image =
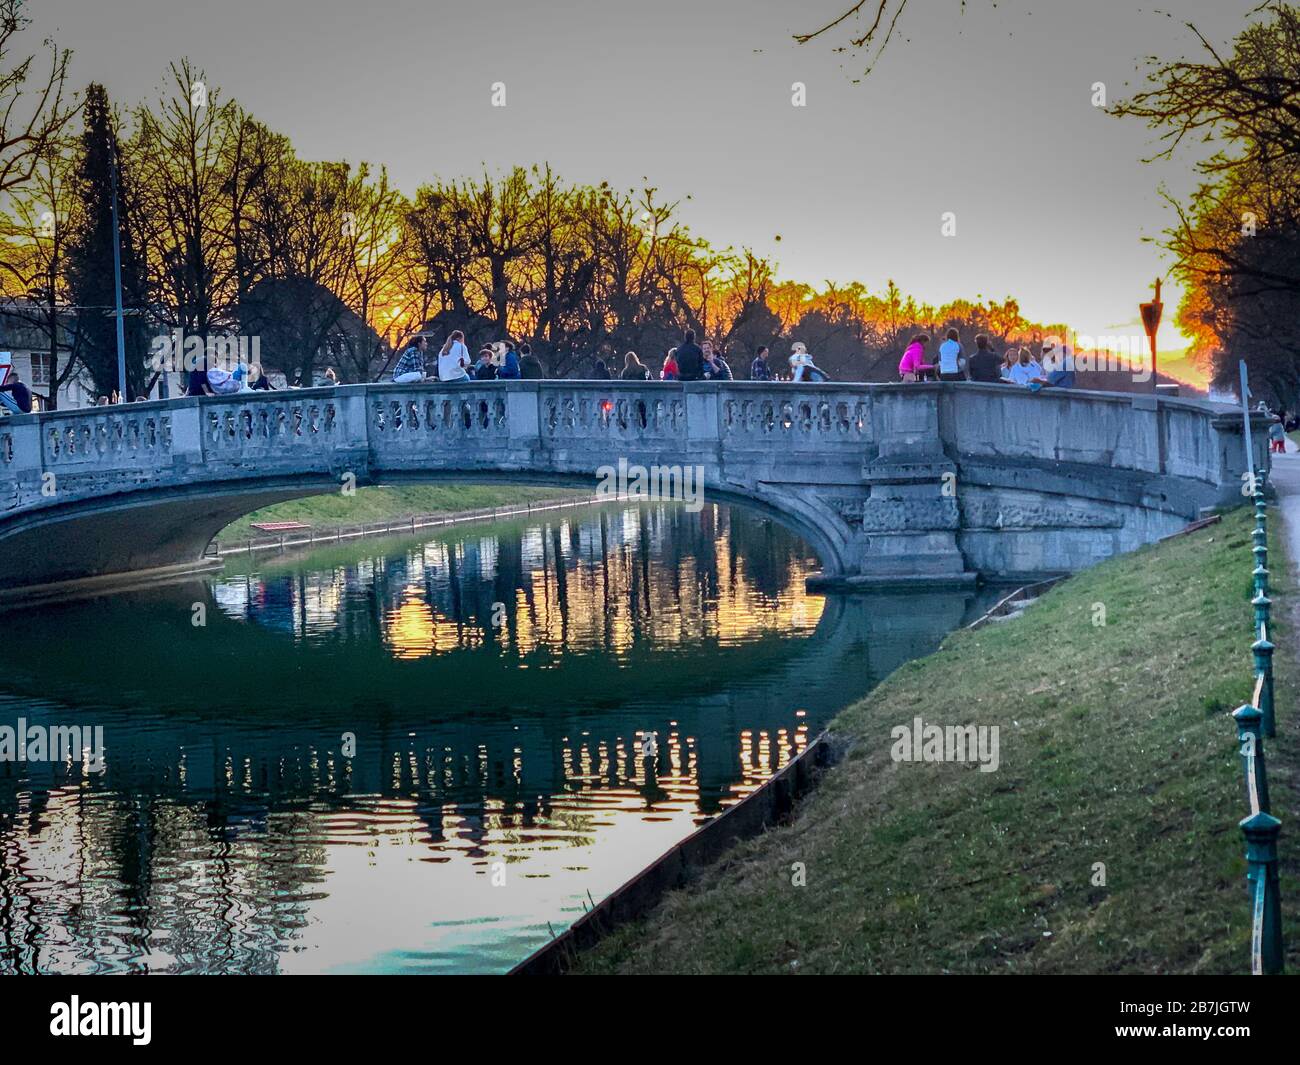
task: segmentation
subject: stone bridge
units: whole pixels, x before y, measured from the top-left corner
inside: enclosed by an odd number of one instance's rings
[[[819,384],[544,381],[350,386],[155,402],[0,418],[0,598],[27,598],[36,586],[90,588],[118,580],[167,577],[202,564],[209,540],[232,519],[278,501],[356,486],[434,481],[489,481],[595,487],[601,466],[694,467],[702,470],[704,499],[756,507],[801,534],[818,554],[827,587],[968,584],[980,574],[1011,578],[1074,571],[1177,530],[1209,507],[1239,502],[1245,465],[1241,413],[1226,405],[1176,398],[1069,390],[1028,391],[995,384]],[[1268,462],[1261,431],[1254,436],[1258,463]]]

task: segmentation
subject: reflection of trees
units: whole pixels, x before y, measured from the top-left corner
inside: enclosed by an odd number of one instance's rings
[[[582,839],[618,829],[611,802],[632,816],[671,807],[707,816],[748,791],[789,760],[819,721],[861,691],[862,642],[835,619],[811,641],[788,639],[786,615],[748,605],[800,595],[806,550],[783,530],[745,514],[708,507],[696,516],[674,506],[600,510],[487,538],[482,528],[385,556],[362,544],[346,563],[230,581],[203,632],[188,624],[198,586],[185,585],[32,614],[12,650],[20,662],[53,631],[82,631],[87,660],[68,663],[67,679],[91,693],[131,690],[133,707],[107,713],[108,771],[87,785],[61,779],[38,785],[0,776],[0,970],[149,965],[180,970],[274,971],[306,922],[313,888],[331,868],[325,842],[343,831],[355,843],[401,835],[436,860],[458,861],[489,853],[534,861],[538,825]],[[396,663],[383,644],[392,613],[412,596],[446,624],[457,652]],[[165,650],[140,677],[123,673],[110,656],[134,632],[165,635]],[[660,736],[657,760],[638,760],[635,741],[644,730]],[[337,753],[342,731],[358,733],[355,758]],[[506,631],[491,629],[495,602],[506,604]],[[549,667],[523,671],[502,664],[510,656]],[[718,645],[723,624],[738,626],[731,643]],[[213,710],[193,709],[210,692]]]

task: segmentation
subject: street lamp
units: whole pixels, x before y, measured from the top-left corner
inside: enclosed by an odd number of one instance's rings
[[[1161,281],[1158,277],[1154,284],[1154,299],[1150,302],[1141,303],[1139,308],[1143,325],[1149,340],[1151,356],[1151,371],[1153,392],[1159,392],[1156,368],[1156,335],[1160,323],[1163,304],[1160,299]]]

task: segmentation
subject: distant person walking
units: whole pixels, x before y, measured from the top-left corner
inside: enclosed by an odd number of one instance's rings
[[[938,351],[939,357],[938,368],[940,381],[960,381],[966,378],[965,370],[966,362],[962,350],[959,331],[951,327],[946,334],[946,339],[940,345]]]
[[[426,374],[425,355],[428,345],[427,337],[419,336],[412,339],[397,362],[393,372],[393,382],[400,384],[414,383],[424,381]]]
[[[464,342],[464,333],[459,330],[454,330],[444,343],[439,353],[437,366],[439,380],[445,383],[454,382],[469,381],[468,369],[470,362],[467,348]]]
[[[650,379],[650,370],[639,359],[635,352],[629,350],[625,355],[625,364],[620,376],[622,380],[632,380],[645,381]]]
[[[1271,452],[1285,454],[1286,448],[1286,434],[1284,421],[1285,413],[1275,417],[1268,430],[1271,447]]]
[[[705,373],[703,350],[696,343],[694,330],[686,329],[683,343],[676,348],[675,360],[677,368],[677,378],[683,381],[699,381],[704,379]]]
[[[933,371],[934,367],[926,362],[925,347],[931,339],[927,334],[922,333],[914,336],[904,353],[898,367],[900,376],[903,381],[919,381]]]
[[[771,368],[767,361],[769,350],[768,346],[760,346],[750,366],[750,381],[771,381],[773,377]]]
[[[978,382],[997,383],[1001,381],[1001,361],[989,345],[989,338],[984,334],[978,334],[975,339],[976,351],[970,358],[967,369],[971,380]]]
[[[522,379],[535,380],[546,379],[545,369],[539,358],[532,353],[531,346],[526,343],[521,345],[519,361],[520,369],[520,375]]]

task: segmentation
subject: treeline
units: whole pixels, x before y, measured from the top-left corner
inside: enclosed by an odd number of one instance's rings
[[[1163,157],[1175,154],[1185,142],[1212,142],[1220,149],[1198,162],[1203,181],[1188,204],[1170,200],[1176,220],[1163,237],[1186,293],[1176,319],[1183,331],[1194,338],[1192,353],[1211,369],[1215,385],[1236,389],[1239,359],[1247,360],[1253,391],[1294,411],[1300,398],[1300,10],[1284,3],[1265,3],[1251,13],[1252,21],[1236,39],[1231,53],[1221,53],[1202,38],[1205,54],[1199,61],[1155,62],[1149,87],[1115,109],[1118,114],[1142,118],[1161,132]]]
[[[4,289],[11,311],[44,332],[54,370],[51,386],[84,367],[101,394],[117,388],[111,207],[116,182],[130,394],[146,394],[151,386],[150,339],[163,332],[258,336],[263,367],[304,383],[329,365],[345,383],[380,375],[406,336],[429,329],[437,342],[452,328],[464,329],[472,346],[507,336],[531,342],[555,377],[588,372],[594,360],[634,350],[655,367],[687,326],[725,348],[741,376],[755,348],[768,344],[779,363],[799,339],[835,377],[866,380],[894,377],[899,355],[912,332],[954,326],[1004,339],[1065,330],[1026,323],[1015,300],[924,305],[901,293],[892,282],[878,295],[857,284],[821,288],[777,279],[773,263],[747,249],[717,248],[690,232],[653,186],[627,192],[564,181],[546,165],[472,177],[433,180],[409,198],[390,184],[383,166],[300,160],[286,137],[265,126],[184,59],[172,65],[161,97],[124,109],[93,84],[73,102],[47,105],[50,135],[30,151],[30,175],[5,187],[0,156],[0,193],[4,193]],[[8,92],[22,88],[0,81],[0,114]]]

